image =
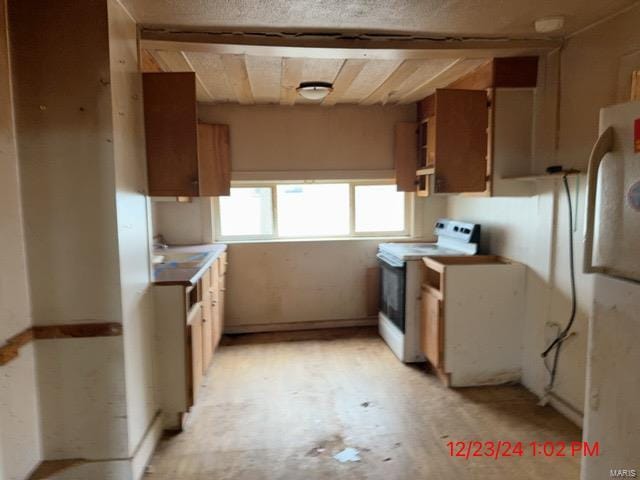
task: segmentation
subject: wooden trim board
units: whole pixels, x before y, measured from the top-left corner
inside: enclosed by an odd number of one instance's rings
[[[491,88],[535,88],[537,84],[538,56],[522,56],[520,57],[497,57],[483,64],[474,70],[456,80],[447,86],[447,88],[456,89],[460,89],[483,90]]]
[[[288,331],[321,329],[351,327],[374,326],[378,324],[378,316],[355,319],[322,320],[316,321],[294,322],[287,323],[230,325],[225,327],[224,334],[237,334]]]
[[[97,323],[88,323],[45,325],[29,327],[18,334],[11,337],[0,348],[0,366],[5,365],[17,357],[20,349],[35,339],[87,338],[95,337],[116,336],[122,336],[122,324],[115,322],[101,322]]]

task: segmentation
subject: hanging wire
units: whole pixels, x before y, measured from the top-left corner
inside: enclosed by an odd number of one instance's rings
[[[563,343],[568,337],[576,317],[577,305],[575,278],[574,256],[573,227],[573,211],[571,195],[566,173],[562,178],[566,195],[568,208],[569,256],[569,261],[571,284],[571,299],[572,303],[570,316],[567,325],[559,332],[551,343],[544,351],[541,355],[544,360],[545,367],[548,371],[550,375],[549,383],[546,389],[547,392],[551,391],[555,383],[560,351]],[[546,359],[550,352],[555,349],[551,368],[547,365]]]

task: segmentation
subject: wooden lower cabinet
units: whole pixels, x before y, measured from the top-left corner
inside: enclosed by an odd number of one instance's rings
[[[423,258],[420,323],[420,345],[423,353],[437,375],[447,386],[458,387],[501,384],[520,380],[521,371],[521,347],[523,326],[525,269],[523,265],[505,258],[488,255],[431,257]]]
[[[188,322],[188,347],[190,347],[191,373],[191,382],[190,389],[192,403],[195,403],[205,370],[203,342],[203,329],[202,310],[201,306],[197,306]]]
[[[426,357],[434,367],[439,368],[442,363],[442,337],[443,333],[441,300],[426,286],[423,286],[421,300],[421,317],[420,342],[421,348]]]
[[[212,302],[211,282],[209,272],[208,272],[201,278],[201,283],[203,295],[202,304],[202,349],[203,365],[208,366],[211,362],[213,356],[214,346],[210,340],[214,334],[214,318],[212,310],[210,306]]]
[[[181,430],[186,416],[193,405],[197,402],[199,390],[213,360],[224,329],[223,305],[225,277],[226,253],[212,263],[211,267],[206,271],[194,286],[156,286],[154,290],[157,323],[156,328],[157,345],[156,350],[157,363],[160,372],[159,381],[160,400],[163,417],[164,428],[168,430]]]

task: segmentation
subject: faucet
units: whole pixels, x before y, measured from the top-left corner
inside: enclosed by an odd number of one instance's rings
[[[153,237],[153,248],[156,249],[167,249],[168,245],[165,240],[163,236],[164,235],[159,234]]]

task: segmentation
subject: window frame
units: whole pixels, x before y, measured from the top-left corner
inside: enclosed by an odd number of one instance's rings
[[[355,232],[355,186],[395,185],[394,180],[287,180],[285,181],[233,181],[230,188],[267,188],[271,189],[272,225],[272,233],[260,235],[240,235],[226,236],[221,234],[220,201],[219,197],[214,197],[214,213],[215,237],[216,241],[225,242],[280,241],[331,240],[339,240],[365,238],[392,238],[403,237],[410,238],[413,230],[413,224],[414,194],[404,191],[404,230],[400,231],[367,232]],[[348,235],[306,236],[287,236],[283,237],[279,235],[277,216],[277,185],[285,184],[349,184],[349,231]]]

